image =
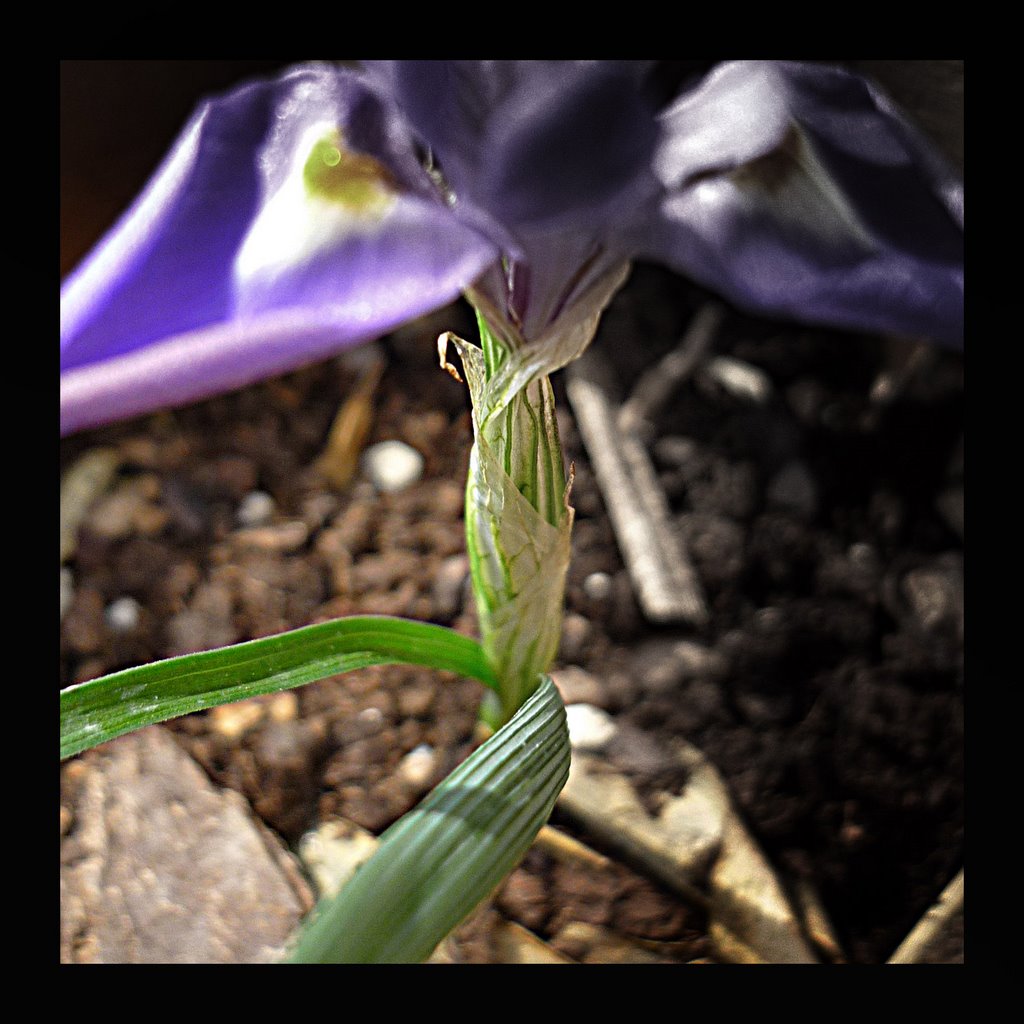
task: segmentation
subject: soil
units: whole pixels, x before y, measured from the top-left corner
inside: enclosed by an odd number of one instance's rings
[[[594,703],[665,743],[681,737],[703,750],[724,776],[741,814],[782,878],[809,880],[819,893],[849,962],[883,963],[961,866],[963,850],[963,363],[960,355],[896,341],[753,320],[730,311],[713,349],[764,372],[771,388],[764,402],[744,398],[701,371],[681,385],[646,438],[711,611],[706,626],[653,626],[641,615],[559,380],[563,445],[575,468],[576,527],[559,666],[577,666],[591,675]],[[122,458],[119,477],[82,526],[72,560],[73,596],[61,625],[61,686],[139,663],[355,613],[400,614],[476,632],[462,536],[462,491],[471,438],[467,393],[437,367],[432,340],[447,327],[471,337],[468,311],[458,305],[378,343],[387,365],[373,397],[369,442],[400,439],[424,455],[423,478],[399,493],[377,493],[360,471],[346,488],[331,487],[315,468],[337,410],[357,385],[360,358],[335,360],[217,399],[71,437],[61,444],[62,470],[87,449],[112,445]],[[287,844],[336,814],[379,834],[473,749],[479,684],[415,668],[388,667],[332,678],[260,704],[242,721],[225,708],[171,722],[172,733],[217,784],[235,789]],[[622,863],[601,871],[574,869],[534,849],[499,892],[494,906],[571,956],[581,955],[563,926],[582,921],[655,946],[671,961],[702,959],[709,955],[702,913]],[[657,268],[639,267],[604,319],[595,347],[612,364],[623,399],[639,373],[676,344],[707,295]],[[425,776],[399,770],[403,757],[425,744],[435,756]],[[254,491],[271,496],[264,520],[246,525],[238,517]],[[703,668],[684,667],[675,651],[682,638],[704,653]],[[488,959],[487,945],[466,943],[464,959]]]

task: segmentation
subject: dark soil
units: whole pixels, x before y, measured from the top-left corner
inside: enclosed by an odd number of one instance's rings
[[[561,661],[592,673],[604,708],[662,740],[683,737],[703,750],[726,778],[735,802],[777,871],[813,881],[852,962],[883,963],[963,863],[963,706],[962,511],[956,519],[957,487],[962,497],[963,376],[960,356],[895,342],[756,321],[729,314],[714,349],[764,370],[773,392],[763,405],[740,398],[700,373],[682,385],[647,439],[712,611],[706,628],[650,626],[640,613],[563,394],[563,443],[576,468],[576,524]],[[313,468],[338,409],[355,384],[355,363],[332,362],[211,401],[72,437],[61,444],[62,470],[88,448],[112,444],[124,459],[118,480],[81,529],[73,561],[74,596],[61,627],[61,686],[145,661],[243,640],[353,612],[404,615],[475,632],[462,537],[462,490],[471,436],[466,392],[436,367],[433,340],[442,328],[471,332],[465,309],[457,307],[382,342],[388,365],[375,395],[370,440],[402,439],[425,456],[424,478],[401,493],[380,495],[360,476],[345,490],[331,489]],[[269,700],[241,726],[223,709],[176,721],[173,733],[216,782],[244,793],[259,816],[290,845],[317,823],[338,813],[380,833],[472,750],[479,684],[412,668],[393,667],[348,674]],[[569,921],[585,921],[668,947],[682,961],[707,955],[701,914],[624,866],[582,874],[534,850],[496,898],[497,909],[549,939]],[[596,346],[613,365],[624,396],[636,374],[676,343],[705,296],[660,270],[639,268],[606,317]],[[266,524],[242,528],[238,509],[253,490],[267,492],[275,504]],[[424,743],[436,753],[431,776],[412,783],[398,768],[404,756]],[[703,669],[686,668],[670,651],[683,638],[714,652]],[[906,377],[887,400],[877,385],[880,373]],[[110,607],[127,596],[136,603],[126,625]]]

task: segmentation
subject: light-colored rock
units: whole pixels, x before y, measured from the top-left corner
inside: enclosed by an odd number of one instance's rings
[[[276,961],[281,957],[287,940],[312,905],[312,895],[289,853],[252,815],[245,801],[233,791],[219,791],[162,726],[124,736],[65,765],[65,802],[74,819],[61,844],[61,962],[134,963],[247,963]]]
[[[570,665],[552,672],[551,676],[565,705],[586,704],[601,708],[605,700],[604,688],[597,677],[577,666]]]
[[[229,740],[236,740],[265,719],[267,705],[260,697],[240,701],[215,707],[209,713],[209,718],[213,731]]]
[[[469,573],[469,562],[466,555],[461,553],[448,557],[442,561],[433,581],[432,595],[437,613],[441,618],[450,619],[458,615],[462,609]]]
[[[240,503],[236,512],[236,519],[242,527],[251,527],[264,526],[272,520],[276,510],[276,504],[272,496],[265,491],[255,490],[245,495]]]
[[[120,633],[130,633],[139,625],[141,611],[141,607],[138,601],[128,595],[114,600],[104,611],[104,617],[107,624],[113,631]]]
[[[962,636],[964,625],[964,589],[963,564],[959,553],[949,553],[935,559],[930,565],[912,570],[905,575],[902,582],[903,593],[908,602],[917,625],[926,632],[952,628]]]
[[[592,600],[601,601],[610,597],[613,589],[613,578],[606,572],[595,572],[588,575],[583,582],[582,588],[586,596]]]
[[[398,772],[401,778],[416,788],[425,788],[434,774],[437,764],[437,756],[435,750],[427,744],[421,744],[412,750],[403,757],[398,766]]]
[[[586,645],[592,633],[592,627],[590,622],[586,617],[574,612],[567,612],[563,619],[559,651],[561,658],[567,661],[581,660],[586,649]]]
[[[374,853],[379,840],[371,833],[348,819],[337,818],[323,823],[319,828],[304,835],[299,844],[299,856],[315,885],[318,896],[322,898],[337,893],[354,874],[358,867]]]
[[[368,447],[363,453],[362,460],[364,471],[377,490],[384,493],[394,493],[402,490],[421,479],[424,467],[424,457],[415,449],[399,440],[388,440]]]
[[[598,750],[606,746],[616,734],[617,729],[614,721],[608,713],[592,705],[579,703],[569,705],[566,709],[567,724],[571,743],[574,750]]]
[[[305,545],[309,538],[309,528],[303,520],[292,520],[272,525],[252,526],[237,530],[231,536],[231,540],[236,546],[278,553],[287,553],[297,551]]]
[[[701,376],[716,382],[737,398],[759,404],[766,402],[773,392],[771,380],[767,373],[749,363],[729,356],[718,355],[704,363]]]

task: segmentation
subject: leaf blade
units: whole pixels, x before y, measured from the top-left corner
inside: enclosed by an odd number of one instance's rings
[[[337,895],[323,901],[302,930],[288,963],[406,963],[424,961],[439,942],[499,884],[524,854],[548,816],[569,774],[570,750],[564,706],[551,678],[546,676],[517,714],[464,762],[419,805],[386,831],[376,852]]]
[[[442,626],[383,616],[357,616],[318,624],[224,648],[192,654],[128,669],[64,689],[60,695],[61,759],[147,725],[222,704],[295,687],[350,670],[384,664],[407,663],[475,678],[495,690],[495,676],[478,642]]]

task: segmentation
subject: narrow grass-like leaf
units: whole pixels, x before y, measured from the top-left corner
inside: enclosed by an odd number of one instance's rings
[[[424,961],[441,940],[486,898],[521,858],[548,817],[569,773],[570,749],[564,707],[553,682],[547,677],[514,717],[449,776],[424,801],[385,832],[378,849],[337,896],[325,899],[302,931],[288,961],[298,963],[408,963]]]
[[[228,647],[164,660],[115,673],[64,689],[60,695],[61,759],[147,725],[222,704],[303,685],[332,675],[373,665],[404,663],[457,673],[496,688],[495,676],[478,642],[442,626],[383,616],[362,616],[335,620]]]

